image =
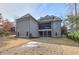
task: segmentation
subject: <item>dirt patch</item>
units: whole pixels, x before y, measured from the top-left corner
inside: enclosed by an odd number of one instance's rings
[[[79,55],[79,47],[66,46],[62,45],[53,44],[41,43],[39,47],[31,47],[33,48],[23,47],[22,46],[15,48],[11,49],[2,53],[2,55]],[[26,45],[27,45],[27,44],[26,43]]]
[[[63,55],[79,55],[79,47],[67,46],[62,45],[63,51]]]
[[[0,47],[0,52],[3,52],[0,54],[8,54],[12,55],[10,54],[15,55],[59,55],[62,54],[60,55],[67,54],[67,55],[70,54],[68,55],[75,54],[79,54],[79,44],[78,43],[73,41],[66,38],[32,38],[30,39],[22,38],[8,37],[7,40],[4,40],[2,41],[6,43],[4,46]],[[26,46],[28,42],[38,42],[43,44],[39,44],[41,45],[38,47],[36,47],[32,48],[34,47],[30,48],[26,47],[21,47],[26,44]],[[35,44],[37,43],[32,43]]]
[[[65,38],[52,38],[44,37],[46,38],[41,38],[31,39],[31,41],[40,42],[44,43],[53,44],[63,45],[70,46],[79,47],[79,43],[76,42],[72,40]]]
[[[34,47],[30,48],[26,47],[21,47],[21,46],[10,50],[3,53],[1,54],[5,54],[6,56],[6,54],[11,55],[59,55],[63,53],[62,51],[63,51],[61,47],[57,45],[44,43],[41,43],[39,47]],[[27,45],[27,44],[26,43],[26,45]]]
[[[26,43],[30,41],[29,40],[21,39],[20,38],[14,39],[15,38],[11,39],[7,39],[7,37],[4,41],[3,39],[2,42],[0,44],[1,44],[0,48],[0,52],[2,52],[6,50],[8,50],[12,48],[17,47]]]

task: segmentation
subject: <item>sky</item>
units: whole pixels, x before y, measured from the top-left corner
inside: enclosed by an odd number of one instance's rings
[[[22,16],[28,13],[32,15],[35,19],[37,19],[46,15],[54,15],[59,17],[63,17],[67,15],[68,7],[65,3],[0,3],[0,13],[2,13],[3,17],[9,19],[10,21],[14,21],[14,19]]]

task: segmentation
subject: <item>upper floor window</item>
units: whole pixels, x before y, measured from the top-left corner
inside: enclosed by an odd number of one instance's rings
[[[50,29],[51,27],[51,23],[41,23],[43,24],[39,24],[39,29]]]

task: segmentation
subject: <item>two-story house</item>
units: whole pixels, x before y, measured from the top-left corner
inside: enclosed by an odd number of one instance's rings
[[[61,21],[62,21],[59,17],[53,16],[54,15],[48,16],[48,15],[44,17],[41,17],[41,18],[37,20],[29,14],[27,14],[18,19],[16,19],[16,35],[19,37],[31,37],[29,36],[34,37],[61,37]]]

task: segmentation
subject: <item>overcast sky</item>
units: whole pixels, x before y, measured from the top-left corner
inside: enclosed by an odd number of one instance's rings
[[[4,18],[6,18],[10,20],[10,21],[14,21],[15,17],[16,15],[16,17],[20,17],[28,13],[30,13],[33,17],[37,19],[42,16],[48,15],[52,15],[59,16],[59,17],[67,15],[68,8],[67,7],[63,2],[63,4],[61,3],[56,3],[58,4],[54,3],[46,3],[48,4],[44,3],[40,4],[41,3],[24,3],[26,4],[22,3],[3,3],[5,4],[1,3],[0,4],[0,13],[2,13]]]

